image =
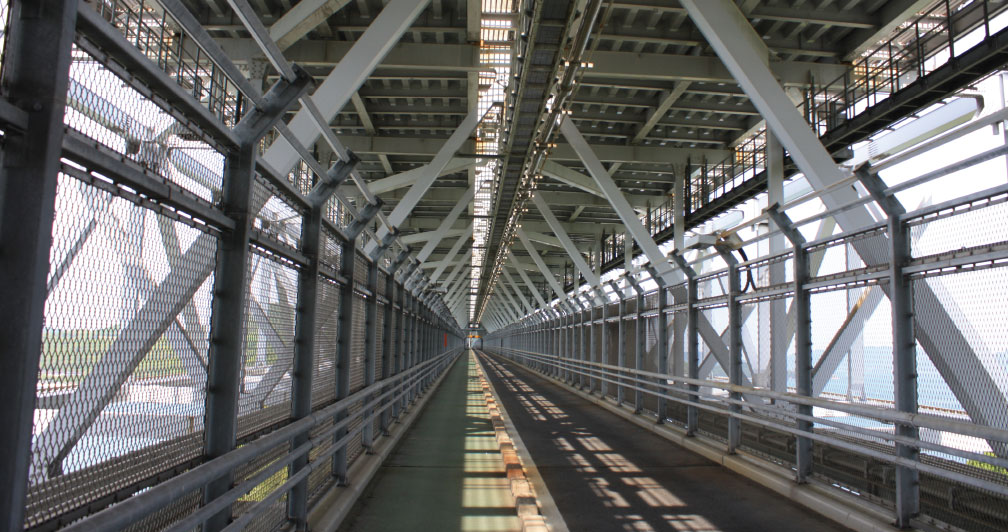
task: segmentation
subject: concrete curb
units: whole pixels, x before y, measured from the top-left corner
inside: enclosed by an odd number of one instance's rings
[[[509,481],[517,513],[522,522],[522,531],[527,532],[567,532],[567,528],[544,483],[539,476],[531,459],[500,401],[496,391],[486,376],[486,372],[478,356],[473,355],[480,375],[480,381],[491,420]]]

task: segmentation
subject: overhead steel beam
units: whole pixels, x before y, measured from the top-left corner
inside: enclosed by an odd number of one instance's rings
[[[433,236],[427,242],[417,255],[417,259],[422,262],[426,260],[445,236],[459,216],[469,205],[474,196],[474,188],[469,188],[465,193],[460,196],[452,209],[443,220]]]
[[[876,23],[871,27],[857,29],[845,37],[841,44],[840,48],[849,52],[843,57],[843,61],[854,61],[870,48],[891,37],[894,31],[901,25],[912,19],[930,4],[933,0],[888,0],[881,4],[875,14]]]
[[[471,247],[458,263],[456,266],[445,280],[444,285],[450,285],[456,278],[467,266],[472,268],[472,264],[471,260],[473,257],[473,250]],[[433,278],[432,274],[430,278]]]
[[[526,310],[521,306],[512,294],[508,283],[498,283],[497,286],[510,304],[510,307],[514,312],[518,318],[520,320],[528,314],[531,314],[532,310],[531,308]],[[525,302],[527,306],[527,301],[525,301]]]
[[[679,81],[674,83],[671,91],[663,91],[659,104],[655,109],[649,110],[649,114],[647,119],[638,129],[631,140],[631,144],[638,144],[644,140],[651,131],[666,115],[673,104],[683,95],[691,83],[688,81]]]
[[[430,171],[427,165],[419,167],[384,178],[371,181],[368,184],[374,194],[382,194],[413,185],[416,181],[418,177]],[[477,158],[461,157],[454,157],[449,160],[446,166],[438,172],[438,177],[453,174],[475,166],[477,162]],[[356,189],[348,189],[348,193],[352,192],[356,193]],[[386,155],[380,153],[377,155]]]
[[[679,148],[651,146],[596,145],[592,147],[600,159],[607,162],[651,164],[684,164],[689,160],[701,160],[718,161],[726,159],[733,155],[733,151],[728,149]],[[431,157],[437,153],[444,141],[440,139],[427,137],[409,137],[340,135],[340,140],[347,148],[358,154],[378,154]],[[554,161],[580,161],[575,152],[566,143],[559,143],[557,147],[551,150],[550,159]],[[461,153],[473,153],[476,149],[470,141],[461,146]]]
[[[644,226],[631,206],[591,148],[577,129],[573,121],[565,117],[560,126],[561,132],[579,156],[592,176],[623,223],[627,231],[635,240],[658,274],[669,283],[678,282],[682,276],[673,276],[674,270],[652,236]]]
[[[532,259],[554,292],[557,298],[562,301],[569,301],[570,299],[544,262],[538,252],[529,240],[528,237],[521,228],[516,230],[516,234]],[[580,304],[575,306],[580,308]]]
[[[535,312],[535,308],[531,305],[523,293],[514,281],[514,280],[508,272],[506,266],[502,266],[501,271],[513,291],[518,297],[529,315],[533,314]]]
[[[311,99],[320,111],[327,123],[340,111],[426,6],[429,0],[391,0],[313,94]],[[281,136],[272,144],[263,157],[266,163],[283,175],[289,173],[298,159],[298,152]],[[296,139],[306,146],[311,146],[320,135],[320,131],[308,109],[302,108],[288,124]]]
[[[591,269],[578,249],[557,219],[550,208],[545,202],[538,191],[532,195],[531,199],[534,204],[560,241],[568,255],[578,270],[592,288],[594,293],[599,283],[599,276]],[[596,292],[595,297],[600,303],[602,298]]]
[[[281,50],[286,49],[306,35],[347,4],[350,0],[303,0],[292,7],[271,26],[269,30],[270,37],[275,41]]]
[[[594,67],[585,71],[584,76],[586,80],[606,78],[661,80],[673,83],[683,81],[717,83],[735,83],[736,79],[727,63],[722,64],[717,57],[650,53],[617,52],[597,50],[591,55]],[[817,63],[809,62],[784,61],[770,63],[770,71],[784,86],[808,87],[811,79],[822,80],[834,80],[844,75],[848,67],[842,64]],[[725,33],[733,33],[734,26],[729,26],[730,30],[722,28]],[[763,50],[767,50],[761,39],[760,44]],[[703,34],[710,40],[709,35]],[[747,27],[748,22],[743,19]]]
[[[591,177],[564,166],[552,160],[548,160],[542,165],[541,173],[560,182],[579,189],[599,197],[604,198],[606,197]]]
[[[542,309],[548,309],[549,305],[542,296],[536,286],[532,282],[528,275],[517,260],[512,252],[507,254],[510,261],[533,295],[536,299]]]
[[[403,223],[447,165],[450,160],[474,131],[489,110],[481,114],[477,111],[470,113],[466,118],[443,144],[429,165],[424,167],[407,193],[396,205],[388,217],[389,222],[394,226],[398,226]],[[389,230],[384,227],[378,231],[378,238],[383,237]],[[368,253],[376,245],[372,240],[365,249]]]
[[[419,232],[408,235],[401,236],[400,239],[403,244],[410,245],[429,241],[430,239],[435,237],[436,230],[430,231]],[[443,236],[444,238],[455,237],[465,234],[466,230],[465,228],[453,228],[446,231]]]
[[[395,41],[384,57],[379,60],[376,69],[383,71],[402,71],[403,77],[416,76],[419,71],[445,72],[457,72],[461,74],[470,71],[476,72],[480,70],[478,55],[479,48],[476,44],[410,43]],[[346,60],[354,46],[354,42],[331,40],[301,40],[285,49],[284,54],[290,61],[305,67],[331,67]],[[218,41],[235,63],[248,63],[261,57],[260,53],[255,42],[246,38],[223,38]]]
[[[445,256],[444,260],[449,261],[455,257],[463,245],[471,239],[473,224],[470,222],[469,226],[465,229],[463,233]],[[436,282],[447,266],[447,264],[442,264],[433,271],[430,276],[432,283]],[[471,246],[466,256],[471,256],[472,251]]]
[[[559,238],[547,234],[526,230],[525,233],[528,237],[530,241],[551,246],[554,247],[563,249],[563,245]]]

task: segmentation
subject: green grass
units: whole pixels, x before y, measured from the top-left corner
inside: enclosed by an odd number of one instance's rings
[[[1008,476],[1008,469],[979,461],[977,460],[968,460],[967,465],[980,469]],[[994,452],[985,452],[985,456],[995,457]]]

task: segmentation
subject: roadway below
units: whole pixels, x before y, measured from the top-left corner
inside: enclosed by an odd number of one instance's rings
[[[596,406],[568,390],[506,359],[481,353],[484,368],[570,531],[638,531],[661,530],[688,531],[773,531],[848,530],[822,516],[781,497],[756,483]]]

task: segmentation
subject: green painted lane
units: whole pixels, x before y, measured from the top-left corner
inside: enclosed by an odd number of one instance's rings
[[[348,531],[521,531],[521,523],[517,515],[495,436],[483,396],[473,355],[469,352],[455,363],[406,436],[381,469],[340,530]]]

